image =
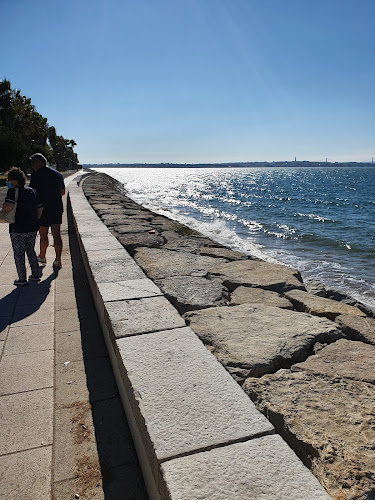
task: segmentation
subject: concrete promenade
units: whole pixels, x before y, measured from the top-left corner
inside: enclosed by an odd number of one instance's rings
[[[74,230],[69,219],[69,211],[65,211],[62,229],[64,247],[62,260],[63,266],[57,277],[53,270],[54,250],[51,245],[47,252],[47,261],[41,282],[18,288],[13,286],[13,281],[17,278],[7,224],[0,224],[0,494],[0,498],[23,500],[47,499],[64,500],[76,498],[93,499],[147,499],[142,477],[108,357],[80,255]],[[3,201],[6,190],[2,187],[0,194]],[[68,186],[73,176],[64,180]],[[111,424],[115,419],[116,427]]]

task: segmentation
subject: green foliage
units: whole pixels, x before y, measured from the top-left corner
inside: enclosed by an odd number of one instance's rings
[[[28,149],[26,144],[18,134],[4,127],[0,127],[0,171],[4,172],[8,170],[11,166],[16,165],[20,165],[23,161],[27,153]]]
[[[47,119],[40,114],[31,103],[31,99],[21,94],[19,90],[12,90],[10,82],[5,79],[0,81],[0,155],[0,170],[5,170],[13,165],[21,166],[26,172],[29,168],[28,157],[35,152],[39,152],[46,156],[48,161],[56,164],[58,170],[65,170],[75,168],[78,163],[78,158],[73,149],[76,143],[61,136],[57,136],[55,128],[48,125]]]
[[[175,223],[173,227],[173,230],[178,234],[182,236],[186,236],[191,235],[195,233],[195,231],[183,224],[179,223]]]

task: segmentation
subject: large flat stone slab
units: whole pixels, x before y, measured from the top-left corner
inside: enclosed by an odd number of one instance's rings
[[[230,305],[239,305],[247,303],[260,304],[287,309],[293,309],[292,303],[287,299],[281,296],[275,292],[258,288],[247,287],[243,286],[240,286],[231,293]]]
[[[273,429],[265,417],[255,410],[254,406],[239,386],[210,354],[190,328],[184,328],[159,332],[117,340],[120,360],[124,367],[122,375],[136,421],[157,485],[161,484],[158,471],[160,462],[195,451],[200,451],[214,446],[272,433]]]
[[[249,376],[260,376],[283,367],[289,367],[294,363],[305,360],[316,342],[328,343],[339,338],[341,334],[334,323],[326,319],[318,318],[310,315],[268,306],[248,304],[238,306],[206,309],[199,311],[188,312],[184,316],[192,328],[233,376],[240,380]]]
[[[288,370],[281,370],[274,375],[266,375],[260,379],[249,378],[242,387],[255,400],[257,406],[275,425],[276,431],[282,435],[305,463],[311,464],[311,470],[332,497],[338,499],[363,500],[371,498],[374,492],[375,480],[375,452],[374,448],[375,438],[375,389],[374,385],[337,377],[333,378],[300,371],[292,373]]]
[[[192,455],[175,459],[167,462],[162,465],[163,474],[166,482],[165,497],[175,500],[198,500],[207,499],[214,500],[243,499],[270,500],[329,500],[330,497],[318,481],[301,462],[283,440],[278,435],[271,435]]]
[[[90,268],[96,282],[99,283],[111,283],[139,279],[144,279],[147,277],[125,250],[123,247],[120,250],[115,252],[107,251],[103,252],[97,251],[92,251],[87,253],[87,257]]]
[[[29,391],[53,386],[53,357],[54,353],[52,349],[47,351],[33,352],[17,354],[3,357],[0,366],[0,395]]]
[[[206,257],[192,254],[188,252],[176,252],[162,249],[140,248],[136,251],[135,258],[136,262],[142,267],[150,278],[154,280],[166,278],[174,276],[188,276],[196,273],[203,274],[207,274],[214,265],[224,262],[224,259],[218,259],[210,257]]]
[[[142,333],[146,333],[176,328],[185,326],[185,322],[179,315],[176,310],[163,295],[158,297],[144,298],[136,300],[126,300],[110,302],[105,302],[106,314],[106,321],[109,326],[110,332],[112,329],[115,338],[119,338]]]
[[[333,377],[340,377],[363,381],[370,383],[375,384],[375,346],[370,345],[360,342],[341,339],[336,342],[322,349],[302,363],[295,364],[292,368],[293,371],[302,370],[317,374],[325,375]]]
[[[342,328],[344,332],[347,336],[353,340],[359,340],[371,344],[375,345],[375,318],[366,318],[357,316],[349,315],[340,315],[335,318],[335,320]]]
[[[107,302],[143,298],[159,296],[163,295],[161,291],[152,281],[147,278],[139,279],[106,283],[98,283],[98,289],[104,303]]]
[[[81,236],[81,240],[86,252],[93,250],[116,250],[121,249],[121,245],[116,238],[111,235],[98,237],[90,235],[83,234]]]
[[[213,268],[212,272],[223,276],[223,283],[231,291],[241,285],[248,286],[270,290],[282,293],[295,288],[300,289],[304,289],[299,271],[282,265],[256,260],[240,260],[218,265]]]
[[[228,303],[229,297],[227,289],[218,281],[212,281],[204,278],[189,276],[182,277],[172,277],[157,281],[158,285],[165,295],[182,315],[187,311],[217,306],[222,306]]]
[[[351,306],[341,302],[310,294],[301,290],[293,290],[285,294],[287,299],[289,299],[297,310],[307,312],[316,316],[326,317],[332,320],[336,319],[336,316],[344,314],[364,317],[366,314],[356,307]]]
[[[11,327],[9,333],[4,354],[8,355],[50,350],[54,350],[54,322],[43,324],[42,328],[38,325],[33,325],[21,327]]]

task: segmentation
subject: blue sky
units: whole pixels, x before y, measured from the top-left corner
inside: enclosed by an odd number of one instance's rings
[[[375,156],[375,0],[64,0],[0,0],[1,33],[0,78],[6,77],[30,99],[36,108],[57,129],[57,133],[77,142],[76,150],[81,163],[204,162],[306,160],[369,161]]]

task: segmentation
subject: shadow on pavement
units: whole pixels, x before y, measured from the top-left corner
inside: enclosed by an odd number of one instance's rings
[[[68,229],[77,307],[80,324],[83,357],[91,406],[104,492],[106,500],[147,500],[147,493],[130,431],[122,405],[108,355],[101,328],[89,286],[76,235],[70,207],[68,207]]]
[[[0,317],[1,326],[4,328],[9,325],[17,326],[16,323],[32,315],[38,311],[51,291],[51,283],[56,278],[56,274],[53,272],[44,280],[39,283],[31,283],[23,287],[17,287],[7,295],[0,299]]]

